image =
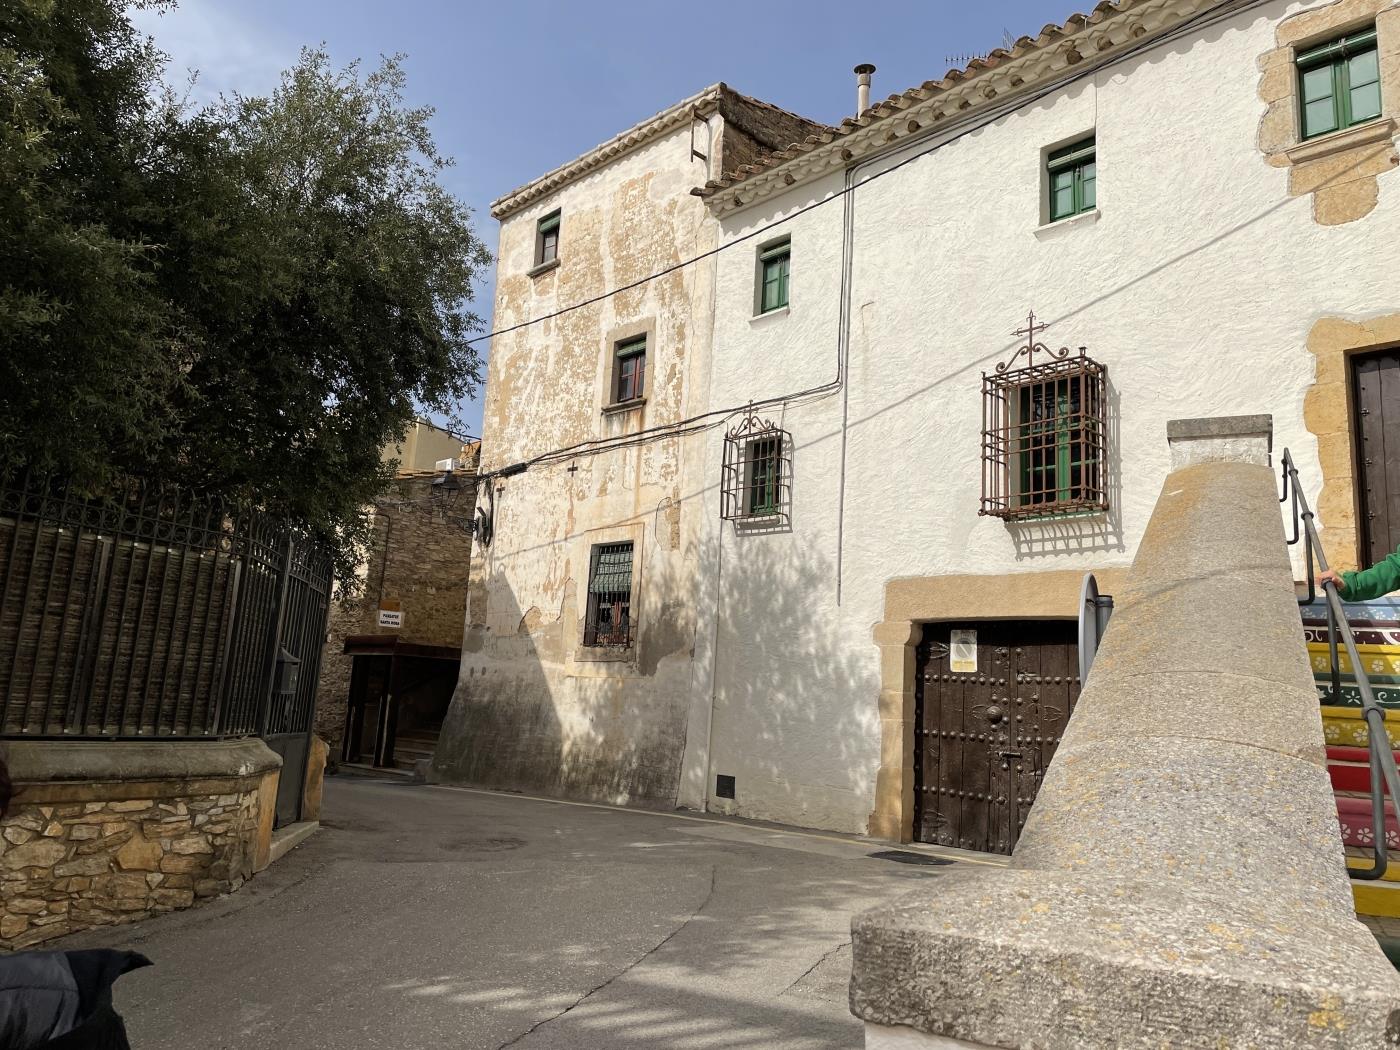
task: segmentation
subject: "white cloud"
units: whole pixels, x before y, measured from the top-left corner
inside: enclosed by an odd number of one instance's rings
[[[265,94],[275,88],[281,71],[296,62],[298,46],[237,17],[232,0],[182,0],[175,9],[166,11],[136,10],[129,12],[134,25],[154,38],[157,45],[171,57],[166,77],[177,90],[184,92],[190,71],[197,71],[197,78],[189,99],[195,103],[214,101],[221,93]]]

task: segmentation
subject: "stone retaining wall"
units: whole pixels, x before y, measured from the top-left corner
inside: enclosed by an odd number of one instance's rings
[[[26,742],[5,747],[19,789],[13,808],[0,825],[0,949],[21,949],[90,927],[130,922],[237,889],[266,863],[275,804],[279,760],[259,740],[204,743],[85,744]],[[145,768],[133,779],[121,775],[134,766]],[[135,762],[110,761],[113,752]]]

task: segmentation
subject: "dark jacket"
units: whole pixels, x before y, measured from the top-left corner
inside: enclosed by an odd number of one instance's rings
[[[144,956],[123,950],[22,952],[0,957],[0,1047],[4,1050],[130,1050],[122,1020],[111,1005],[112,984],[126,972],[151,964]]]

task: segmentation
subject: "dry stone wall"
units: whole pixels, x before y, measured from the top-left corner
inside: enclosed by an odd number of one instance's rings
[[[0,825],[0,948],[27,948],[64,934],[96,926],[130,922],[237,889],[252,875],[259,806],[256,788],[182,798],[138,799],[18,806]]]

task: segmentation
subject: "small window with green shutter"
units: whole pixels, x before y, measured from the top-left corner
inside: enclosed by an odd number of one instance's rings
[[[760,248],[758,259],[757,314],[763,314],[786,307],[789,303],[790,240],[785,238]]]
[[[614,368],[612,398],[612,404],[622,404],[643,398],[645,391],[645,380],[647,341],[646,335],[618,343],[614,348]]]
[[[1313,138],[1372,120],[1381,115],[1381,92],[1376,29],[1371,26],[1327,43],[1299,52],[1296,59],[1299,81],[1301,132],[1303,140]]]
[[[1096,139],[1093,135],[1050,153],[1047,158],[1048,216],[1052,222],[1092,210],[1096,207]]]
[[[540,219],[537,226],[535,261],[537,267],[555,261],[558,257],[558,250],[561,212],[557,210]]]

